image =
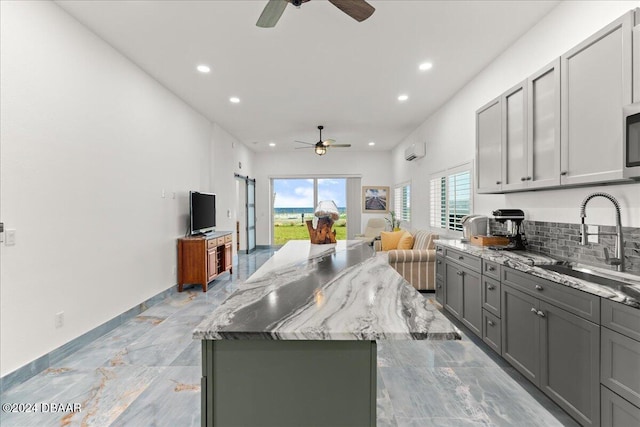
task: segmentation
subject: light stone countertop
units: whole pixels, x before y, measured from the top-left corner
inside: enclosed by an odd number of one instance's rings
[[[193,335],[195,339],[217,340],[226,339],[305,340],[461,340],[460,331],[440,312],[434,302],[420,294],[391,267],[385,254],[376,255],[371,247],[359,241],[340,241],[336,244],[316,245],[301,240],[289,242],[284,246],[218,307],[196,329]]]
[[[436,241],[436,245],[455,249],[529,274],[605,298],[636,308],[640,309],[640,301],[630,294],[624,288],[640,293],[640,277],[632,274],[619,272],[582,264],[572,264],[574,267],[588,269],[601,276],[624,282],[624,287],[615,288],[584,280],[552,271],[536,267],[540,265],[558,264],[563,261],[540,254],[527,251],[515,251],[493,250],[480,246],[464,243],[459,240],[440,239]]]

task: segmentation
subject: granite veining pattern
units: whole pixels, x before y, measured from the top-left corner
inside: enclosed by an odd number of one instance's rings
[[[40,402],[79,403],[83,405],[80,413],[0,413],[0,426],[6,427],[82,425],[100,427],[137,427],[141,426],[200,427],[200,412],[201,343],[191,339],[193,325],[183,324],[182,335],[189,340],[165,341],[154,349],[159,352],[181,353],[167,366],[149,366],[144,358],[138,358],[135,365],[105,365],[105,361],[139,343],[160,343],[159,339],[170,331],[177,336],[176,326],[184,320],[199,315],[203,320],[273,253],[271,249],[259,249],[251,255],[239,255],[239,265],[234,265],[234,275],[216,279],[206,294],[197,287],[182,293],[170,293],[156,306],[123,323],[108,334],[94,341],[85,352],[79,350],[69,354],[59,362],[57,367],[46,370],[0,394],[0,403]],[[509,426],[564,427],[577,425],[568,415],[520,374],[500,359],[478,339],[462,332],[462,340],[423,340],[403,341],[378,341],[377,422],[378,427],[425,426]],[[459,380],[449,382],[455,386],[436,386],[420,379],[432,372],[449,368]],[[456,401],[465,396],[465,406],[477,410],[464,412],[456,411],[443,415],[439,410],[432,411],[432,401]],[[410,368],[415,376],[396,374]],[[434,306],[433,294],[422,294]],[[154,358],[148,362],[168,361],[168,357]],[[407,394],[409,388],[415,393]]]
[[[306,241],[290,241],[267,263],[194,330],[194,338],[216,340],[227,339],[319,340],[460,339],[459,330],[394,270],[384,256],[374,256],[370,247],[360,242],[341,242],[336,245],[312,245]]]
[[[496,251],[483,247],[461,242],[460,240],[453,240],[441,239],[436,242],[437,245],[448,247],[494,262],[504,265],[540,278],[548,280],[604,298],[640,309],[640,301],[623,289],[614,288],[537,267],[541,265],[559,264],[559,260],[542,254],[525,251]],[[634,291],[640,294],[640,281],[635,275],[616,272],[588,265],[589,269],[622,282]]]

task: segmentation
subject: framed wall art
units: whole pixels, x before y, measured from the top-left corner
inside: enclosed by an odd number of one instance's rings
[[[389,213],[390,190],[388,186],[362,186],[362,199],[363,213]]]

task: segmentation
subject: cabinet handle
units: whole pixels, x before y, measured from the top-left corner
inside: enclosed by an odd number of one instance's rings
[[[496,181],[496,185],[500,185],[501,183],[501,181]]]
[[[527,179],[527,177],[521,177],[521,181],[526,181]]]
[[[442,263],[439,259],[437,262],[438,265],[442,264]]]
[[[487,269],[489,271],[495,271],[495,267],[491,266],[488,266]]]
[[[532,307],[530,311],[535,314],[538,314],[538,310],[534,307]]]
[[[563,176],[564,176],[568,175],[568,171],[561,171],[560,175]]]
[[[492,320],[488,320],[488,324],[491,326],[494,326],[495,324]]]
[[[535,288],[536,290],[541,291],[544,289],[541,285],[537,285],[536,283]]]
[[[532,179],[531,175],[530,177],[529,175],[527,178],[527,181],[531,181]]]
[[[545,313],[543,311],[539,311],[538,310],[537,315],[541,317],[545,317]]]
[[[464,256],[459,256],[458,258],[459,260],[463,260],[464,258]]]
[[[495,288],[495,286],[491,285],[490,285],[486,288],[489,290],[494,290]]]
[[[442,288],[442,286],[443,285],[439,284],[437,286],[438,289]]]
[[[458,271],[455,273],[459,276],[463,276],[464,274],[464,272],[462,271]]]

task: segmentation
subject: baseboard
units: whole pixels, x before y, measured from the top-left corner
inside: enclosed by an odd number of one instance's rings
[[[116,328],[132,318],[140,314],[163,300],[167,297],[177,292],[177,285],[172,285],[171,287],[159,293],[119,315],[107,321],[76,338],[6,375],[0,378],[0,393],[3,393],[11,388],[24,382],[50,367],[71,354],[75,352]]]

